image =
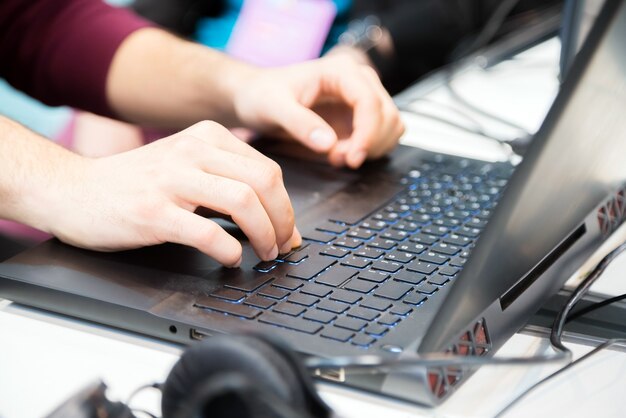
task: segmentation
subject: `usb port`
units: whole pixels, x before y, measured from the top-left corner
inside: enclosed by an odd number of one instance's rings
[[[211,335],[205,332],[197,330],[198,329],[192,328],[190,330],[190,339],[200,341],[206,338],[211,336]]]
[[[325,370],[316,369],[313,374],[317,377],[330,381],[342,383],[345,382],[345,372],[344,368],[340,368],[336,369],[323,369]]]

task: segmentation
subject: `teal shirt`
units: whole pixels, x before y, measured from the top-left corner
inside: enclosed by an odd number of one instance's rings
[[[232,31],[244,2],[244,0],[225,0],[225,9],[221,16],[214,18],[204,18],[199,20],[196,29],[195,39],[199,42],[210,47],[221,50],[225,49]],[[337,16],[334,22],[324,47],[323,53],[336,44],[339,36],[346,28],[349,16],[351,0],[333,0],[337,9]]]

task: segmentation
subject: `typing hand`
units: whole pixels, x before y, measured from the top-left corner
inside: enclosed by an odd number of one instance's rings
[[[242,249],[239,242],[211,220],[193,213],[199,207],[204,207],[231,217],[247,236],[259,258],[269,260],[301,244],[301,237],[294,224],[294,213],[282,180],[282,175],[278,165],[232,135],[220,125],[210,122],[201,122],[177,134],[137,149],[101,159],[85,160],[84,169],[66,199],[70,207],[61,219],[55,220],[52,232],[63,241],[76,246],[104,251],[127,249],[167,242],[179,243],[194,247],[227,266],[238,266],[241,261]]]
[[[358,168],[366,158],[376,158],[385,154],[395,147],[404,130],[398,111],[373,69],[344,56],[329,56],[318,60],[282,68],[261,70],[248,77],[240,86],[234,96],[235,111],[243,124],[258,131],[275,134],[283,131],[314,151],[327,154],[330,162],[337,166],[347,165],[352,168]]]

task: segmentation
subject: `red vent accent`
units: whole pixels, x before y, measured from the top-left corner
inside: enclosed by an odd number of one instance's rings
[[[606,208],[607,207],[601,207],[598,211],[598,221],[600,230],[603,235],[607,235],[609,233],[610,229],[610,222]]]
[[[480,320],[474,324],[472,328],[461,335],[456,343],[444,351],[447,354],[454,354],[467,356],[472,355],[482,355],[488,352],[491,348],[491,344],[484,320]],[[446,368],[432,369],[428,369],[428,381],[431,391],[436,397],[441,398],[447,394],[463,377],[463,369],[451,366]]]
[[[615,199],[618,215],[622,220],[626,215],[626,193],[624,190],[620,190],[617,194]]]

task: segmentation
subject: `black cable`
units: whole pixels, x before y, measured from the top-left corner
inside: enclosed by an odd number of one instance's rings
[[[604,257],[585,279],[579,284],[564,306],[558,314],[553,325],[550,340],[553,347],[558,350],[569,350],[562,342],[563,329],[570,312],[573,308],[582,298],[587,292],[591,286],[602,274],[611,262],[626,249],[626,243],[623,243]],[[597,353],[611,346],[619,344],[626,345],[626,339],[609,339],[578,359],[545,377],[529,387],[520,394],[511,402],[496,414],[494,418],[500,417],[532,392],[548,381],[561,374]]]
[[[620,301],[626,299],[626,293],[618,296],[613,297],[600,302],[594,303],[590,305],[575,312],[568,316],[566,323],[568,323],[578,318],[587,314],[603,307]]]
[[[156,382],[151,383],[142,385],[137,388],[130,394],[125,403],[127,405],[130,407],[130,405],[135,396],[144,390],[152,388],[159,390],[162,390],[164,384]],[[150,415],[153,415],[148,412],[143,410],[138,410],[136,411],[144,413]],[[136,409],[130,408],[134,410]]]

